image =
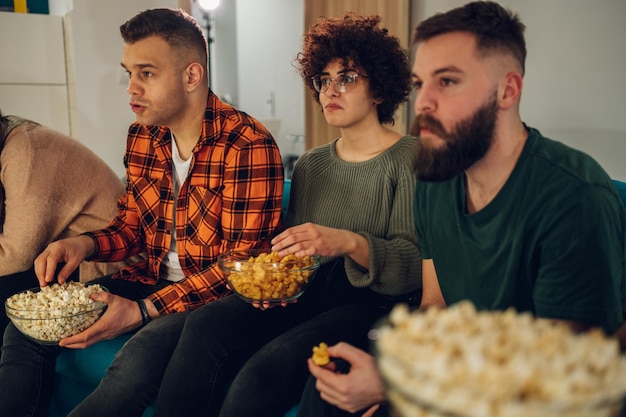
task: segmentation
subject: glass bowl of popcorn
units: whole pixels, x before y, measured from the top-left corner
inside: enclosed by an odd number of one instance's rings
[[[599,330],[575,334],[566,325],[535,318],[528,313],[519,313],[512,309],[504,311],[477,311],[471,302],[465,301],[443,309],[432,308],[425,311],[412,311],[404,305],[398,305],[375,327],[373,348],[390,403],[399,417],[405,417],[417,415],[427,417],[478,417],[487,416],[510,417],[538,416],[547,417],[615,417],[620,415],[626,393],[626,359],[620,352],[617,340],[606,336]]]
[[[249,251],[232,251],[222,254],[218,258],[218,264],[234,293],[246,302],[253,303],[260,303],[269,302],[273,304],[292,301],[301,296],[312,281],[314,272],[320,267],[320,260],[318,256],[297,257],[293,254],[281,257],[275,252],[259,250],[251,250]]]
[[[42,288],[35,288],[23,291],[13,295],[5,301],[5,312],[17,329],[30,338],[42,344],[58,344],[59,340],[78,333],[88,328],[103,314],[107,307],[105,303],[93,301],[90,297],[91,293],[107,291],[105,287],[98,284],[92,284],[69,281],[63,284],[55,283]]]

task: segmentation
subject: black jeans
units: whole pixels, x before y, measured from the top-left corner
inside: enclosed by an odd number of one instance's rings
[[[212,302],[191,313],[186,321],[179,341],[164,376],[156,403],[154,417],[203,416],[281,416],[299,401],[308,375],[306,360],[312,354],[312,347],[323,341],[332,344],[342,340],[361,346],[365,345],[367,332],[374,321],[386,312],[393,300],[366,289],[352,287],[346,277],[342,259],[322,266],[309,288],[296,304],[262,311],[232,296]]]
[[[164,372],[172,352],[176,345],[188,313],[176,313],[162,316],[153,320],[134,334],[124,345],[122,349],[124,354],[116,355],[112,363],[107,369],[106,374],[96,389],[69,413],[67,417],[137,417],[142,415],[147,407],[155,398]]]
[[[315,386],[317,380],[312,376],[310,376],[305,386],[298,411],[297,417],[360,417],[366,410],[362,410],[355,413],[350,413],[332,405],[323,400]],[[374,417],[385,417],[389,416],[389,410],[387,405],[383,405],[374,413]]]

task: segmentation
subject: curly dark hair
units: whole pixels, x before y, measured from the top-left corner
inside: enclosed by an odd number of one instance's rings
[[[342,18],[332,18],[320,17],[304,36],[304,49],[297,56],[295,63],[305,83],[319,104],[319,94],[313,86],[312,77],[321,73],[328,63],[336,59],[342,59],[346,68],[350,62],[358,69],[362,69],[367,73],[371,97],[382,100],[377,109],[379,122],[393,124],[394,113],[400,104],[406,100],[410,91],[410,71],[408,63],[408,54],[397,38],[389,34],[387,29],[380,25],[381,17],[377,15],[363,17],[348,13]]]
[[[517,13],[511,11],[492,1],[474,1],[463,6],[441,13],[436,14],[420,23],[415,29],[412,39],[412,43],[418,43],[439,35],[459,31],[468,32],[476,36],[478,50],[485,54],[495,51],[511,54],[517,61],[520,66],[522,74],[524,73],[526,54],[527,54],[524,36],[525,25],[521,21]]]

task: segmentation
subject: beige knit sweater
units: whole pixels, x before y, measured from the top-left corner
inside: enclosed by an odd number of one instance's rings
[[[116,215],[116,201],[124,192],[123,184],[108,165],[86,147],[73,139],[36,123],[10,117],[10,130],[4,141],[0,138],[0,246],[0,276],[28,270],[32,267],[35,258],[50,241],[77,235],[84,232],[105,227]],[[84,261],[80,270],[81,282],[114,272],[124,264],[98,264]]]

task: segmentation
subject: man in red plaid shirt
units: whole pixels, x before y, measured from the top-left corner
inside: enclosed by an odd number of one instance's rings
[[[141,328],[126,344],[144,343],[148,333],[156,335],[151,342],[163,346],[162,357],[150,358],[155,365],[167,358],[167,347],[174,343],[187,314],[170,314],[187,312],[230,293],[216,262],[218,254],[231,249],[246,250],[268,242],[280,222],[283,182],[283,170],[279,150],[270,133],[255,119],[223,102],[209,90],[207,72],[207,43],[202,30],[194,19],[180,10],[154,9],[139,13],[120,27],[124,43],[122,65],[129,75],[130,106],[138,121],[129,127],[125,160],[127,178],[126,193],[118,202],[118,215],[107,228],[51,243],[35,261],[35,268],[41,287],[56,281],[63,283],[82,260],[119,261],[145,251],[147,258],[113,275],[95,280],[110,290],[92,298],[109,304],[105,314],[89,329],[60,341],[61,347],[80,348]],[[7,342],[0,364],[0,384],[3,388],[0,415],[46,415],[53,383],[54,363],[59,347],[39,346],[21,334],[11,325],[6,333]],[[42,392],[31,388],[39,383]],[[153,377],[147,369],[143,377]]]

